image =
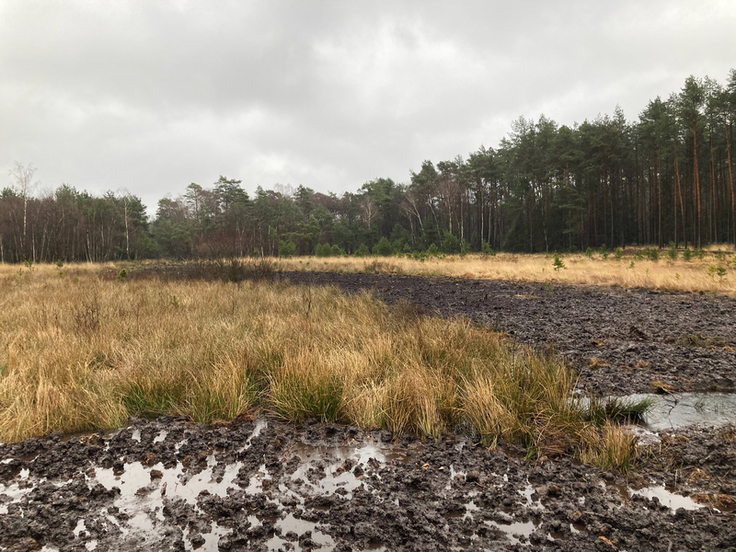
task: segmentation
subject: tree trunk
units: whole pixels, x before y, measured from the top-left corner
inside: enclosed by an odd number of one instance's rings
[[[684,245],[686,249],[688,245],[687,235],[686,222],[684,209],[684,205],[682,196],[681,183],[677,153],[677,144],[675,139],[674,144],[674,160],[675,178],[677,197],[679,197],[680,206],[683,229],[683,235]]]
[[[728,171],[730,188],[731,210],[731,237],[735,247],[736,247],[736,207],[734,193],[734,187],[732,165],[731,140],[731,128],[730,124],[726,130],[727,150]]]
[[[697,217],[697,243],[698,249],[702,249],[702,220],[701,197],[701,193],[699,175],[697,144],[697,123],[694,121],[693,128],[693,158],[694,162],[693,169],[693,180],[695,188]]]

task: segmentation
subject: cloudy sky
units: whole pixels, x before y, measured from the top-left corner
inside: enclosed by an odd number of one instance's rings
[[[387,177],[405,183],[425,158],[436,162],[472,152],[482,145],[495,147],[519,115],[536,119],[541,113],[565,125],[612,113],[618,103],[629,120],[635,120],[650,99],[679,91],[688,75],[709,76],[724,84],[736,61],[736,1],[728,0],[432,1],[330,1],[0,0],[0,179],[0,188],[13,182],[8,173],[16,162],[35,165],[38,195],[65,183],[95,193],[126,190],[141,197],[152,214],[160,197],[181,194],[191,181],[208,187],[221,175],[241,179],[247,192],[280,184],[304,185],[323,192],[353,191],[372,178]]]

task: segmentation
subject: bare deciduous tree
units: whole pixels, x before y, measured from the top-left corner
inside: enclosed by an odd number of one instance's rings
[[[36,169],[32,164],[24,165],[16,161],[14,168],[8,172],[14,181],[11,185],[23,200],[23,214],[22,245],[21,250],[23,258],[26,258],[27,230],[27,215],[28,197],[38,182],[32,182]]]

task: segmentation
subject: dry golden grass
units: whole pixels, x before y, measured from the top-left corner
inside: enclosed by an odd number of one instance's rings
[[[633,458],[636,442],[636,438],[623,427],[606,423],[600,431],[593,431],[589,429],[582,434],[582,440],[589,444],[580,454],[580,459],[584,462],[594,464],[604,469],[618,469],[622,471],[627,471]]]
[[[636,259],[632,251],[627,250],[620,260],[611,252],[606,260],[598,252],[591,257],[580,254],[561,254],[560,258],[566,267],[555,270],[553,255],[500,253],[494,256],[471,254],[465,256],[453,255],[442,257],[431,257],[421,260],[405,257],[362,257],[295,258],[278,260],[278,267],[283,270],[313,270],[317,271],[401,273],[427,275],[439,275],[472,278],[546,282],[551,284],[570,283],[631,288],[640,287],[649,289],[714,292],[723,295],[736,295],[736,266],[733,253],[728,254],[710,250],[701,258],[695,256],[689,261],[684,260],[680,250],[675,261],[668,259],[666,250],[659,251],[659,260]],[[727,269],[724,276],[720,276],[710,267]],[[729,250],[728,245],[722,250]]]
[[[527,348],[507,345],[499,334],[463,321],[424,317],[406,302],[390,307],[367,294],[348,296],[333,288],[307,288],[278,283],[135,280],[118,281],[93,266],[21,268],[0,265],[0,440],[16,440],[56,432],[70,432],[121,426],[130,415],[184,414],[199,422],[228,419],[261,407],[296,423],[310,417],[436,437],[453,430],[468,431],[487,445],[503,440],[526,444],[539,455],[595,453],[607,440],[582,407],[569,399],[576,377],[558,357],[536,355]],[[596,435],[599,445],[579,435]]]

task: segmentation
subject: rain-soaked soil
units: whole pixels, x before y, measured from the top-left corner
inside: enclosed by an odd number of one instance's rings
[[[312,423],[299,428],[263,418],[202,427],[181,419],[163,418],[156,421],[134,420],[131,426],[111,435],[100,433],[63,438],[59,436],[0,446],[0,550],[16,551],[249,550],[419,551],[438,550],[663,550],[736,550],[736,478],[736,431],[732,426],[713,431],[687,430],[674,434],[649,435],[655,443],[641,450],[639,471],[629,477],[562,460],[528,464],[519,450],[502,447],[491,451],[458,437],[422,442],[406,437],[399,443],[386,431]]]
[[[734,398],[736,326],[736,301],[723,297],[587,287],[394,275],[286,273],[279,275],[295,283],[333,284],[349,291],[370,289],[389,302],[406,299],[430,313],[464,316],[508,333],[514,341],[560,351],[580,373],[580,387],[592,393],[619,395],[660,391],[721,391],[713,403],[693,394],[665,395],[653,431],[637,429],[640,439],[634,469],[625,475],[563,460],[527,462],[521,449],[505,446],[490,451],[461,436],[448,436],[437,441],[420,441],[382,431],[309,422],[300,428],[266,417],[202,426],[180,419],[136,420],[118,432],[32,439],[19,443],[0,444],[0,551],[85,551],[89,550],[232,551],[300,550],[341,551],[519,550],[624,551],[736,550],[736,426],[677,428],[678,420],[688,423],[698,414],[716,412],[721,418]]]
[[[431,313],[447,316],[462,316],[510,334],[516,342],[531,344],[540,349],[551,348],[564,355],[580,374],[579,387],[589,393],[601,395],[624,395],[662,391],[733,391],[736,387],[736,299],[706,294],[664,292],[646,289],[634,289],[473,279],[386,274],[308,272],[283,272],[280,277],[299,284],[333,285],[347,291],[374,290],[376,296],[388,302],[409,301]]]

